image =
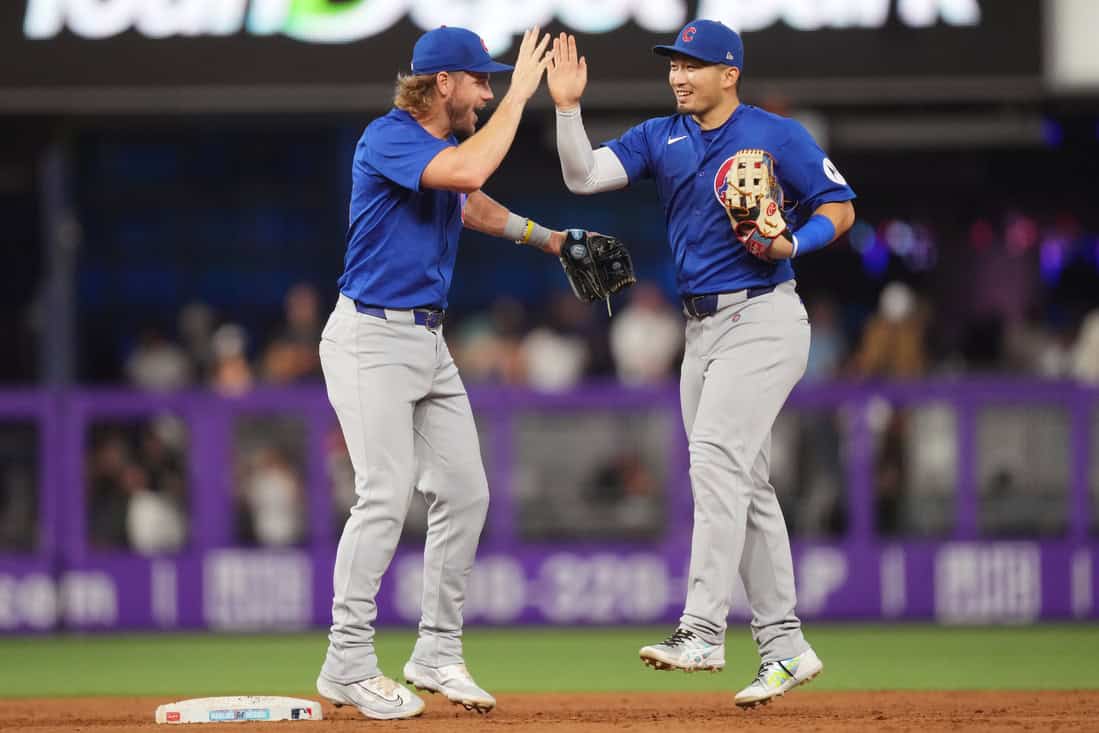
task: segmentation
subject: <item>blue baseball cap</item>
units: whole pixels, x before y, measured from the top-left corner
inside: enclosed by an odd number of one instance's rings
[[[443,26],[423,33],[414,46],[411,67],[413,75],[431,74],[443,71],[463,71],[484,73],[510,71],[513,67],[493,60],[480,36],[473,32],[464,28]]]
[[[744,58],[743,43],[738,33],[720,22],[704,19],[700,19],[689,22],[680,32],[673,45],[657,45],[651,50],[658,55],[668,56],[680,54],[711,63],[728,65],[742,69]]]

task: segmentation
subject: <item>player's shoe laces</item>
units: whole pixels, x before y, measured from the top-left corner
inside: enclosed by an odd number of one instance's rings
[[[723,644],[712,644],[703,640],[690,630],[680,627],[669,637],[660,643],[643,647],[638,652],[643,663],[658,670],[670,670],[677,669],[689,672],[704,670],[714,672],[722,670],[725,666],[724,649]]]
[[[395,719],[416,717],[423,712],[425,705],[419,697],[393,680],[382,675],[350,684],[342,684],[331,681],[321,676],[316,680],[316,688],[319,694],[331,701],[337,708],[346,705],[354,706],[366,717],[376,719]]]
[[[813,650],[809,649],[801,655],[784,660],[765,662],[761,665],[755,680],[736,694],[735,704],[742,707],[751,707],[768,703],[771,699],[783,695],[788,691],[815,678],[823,670],[823,664]]]
[[[464,663],[447,665],[437,668],[431,668],[408,661],[403,670],[406,681],[417,689],[442,694],[452,703],[464,706],[467,710],[476,711],[483,714],[492,710],[496,704],[495,698],[475,683]]]

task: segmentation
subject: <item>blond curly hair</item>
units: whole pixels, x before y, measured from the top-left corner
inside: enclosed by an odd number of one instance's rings
[[[436,90],[435,79],[435,74],[414,75],[410,74],[398,74],[395,86],[394,100],[393,104],[397,108],[408,112],[415,117],[422,117],[428,114],[435,99]]]

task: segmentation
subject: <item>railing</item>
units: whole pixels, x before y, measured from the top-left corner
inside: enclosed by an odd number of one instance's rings
[[[37,535],[32,551],[0,554],[0,630],[144,628],[294,628],[328,623],[332,567],[338,528],[326,443],[336,423],[322,389],[310,387],[225,398],[206,393],[146,394],[116,391],[0,392],[0,423],[32,423],[37,431]],[[1095,618],[1099,575],[1095,561],[1099,464],[1095,454],[1099,390],[1068,383],[981,380],[886,384],[806,384],[794,391],[785,415],[826,414],[839,432],[843,532],[794,537],[801,614],[808,617],[932,619],[950,622],[1017,622],[1045,618]],[[682,603],[692,517],[687,455],[674,384],[642,388],[593,385],[560,395],[504,389],[471,389],[493,497],[467,605],[470,622],[620,623],[674,620]],[[98,425],[172,413],[186,424],[187,540],[180,551],[154,555],[94,546],[89,533],[89,442]],[[660,521],[632,535],[583,527],[567,517],[547,535],[521,517],[538,514],[538,506],[582,499],[545,496],[553,478],[530,479],[531,446],[548,441],[540,432],[530,439],[530,420],[547,424],[552,440],[566,440],[552,416],[567,424],[594,415],[625,415],[625,423],[651,426],[631,438],[641,459],[654,466]],[[233,446],[240,417],[293,414],[303,427],[297,472],[303,481],[305,525],[299,541],[283,549],[240,546]],[[941,531],[886,534],[875,524],[882,491],[883,412],[920,414],[932,407],[951,416],[953,436],[908,434],[908,446],[933,439],[952,447],[952,473],[936,497],[953,503]],[[1040,425],[1019,443],[1055,473],[1054,479],[1024,477],[1015,492],[1038,492],[1064,504],[1064,515],[1042,530],[1042,537],[996,536],[994,484],[985,478],[987,453],[994,452],[1003,409],[1022,422],[1044,410],[1068,439],[1046,450],[1032,440],[1051,439]],[[414,622],[418,616],[420,549],[413,541],[400,547],[378,600],[382,622]],[[788,518],[798,513],[797,500],[780,485]],[[749,614],[742,593],[733,600],[733,616]],[[910,512],[919,512],[922,496],[906,496]],[[812,444],[816,436],[804,433],[801,444]]]

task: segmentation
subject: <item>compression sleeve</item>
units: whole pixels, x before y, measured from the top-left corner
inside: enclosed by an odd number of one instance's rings
[[[630,183],[625,168],[613,151],[604,146],[594,151],[583,125],[579,106],[572,110],[556,112],[557,143],[564,181],[571,192],[577,194],[592,194],[624,188]]]

